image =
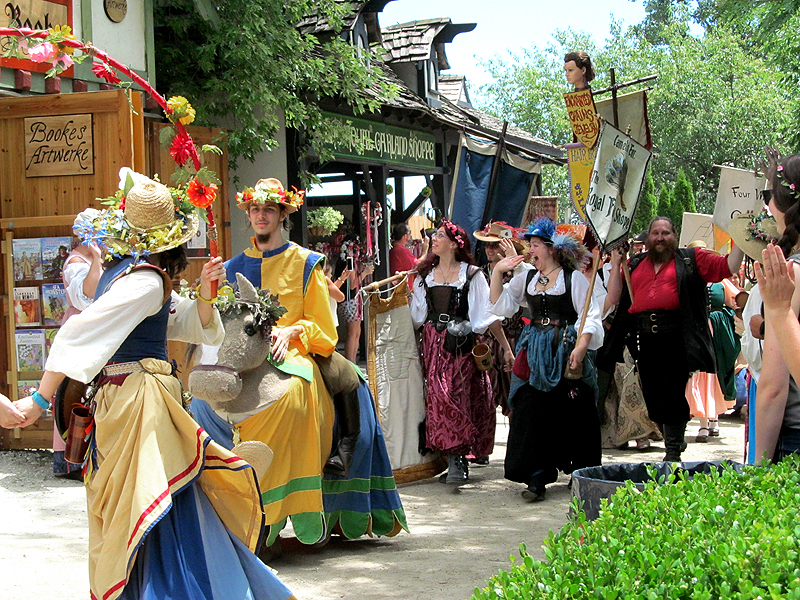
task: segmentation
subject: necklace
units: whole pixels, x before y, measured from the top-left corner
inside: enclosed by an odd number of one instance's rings
[[[545,286],[549,284],[550,280],[548,276],[549,275],[555,271],[560,268],[560,266],[556,266],[547,273],[543,275],[540,275],[538,282],[539,283],[543,286]]]
[[[455,282],[450,280],[453,275],[452,267],[449,269],[448,276],[445,276],[445,273],[441,266],[442,265],[437,265],[438,270],[439,269],[443,284],[448,285]],[[455,276],[457,279],[460,269],[460,264],[456,263],[457,270],[456,271]]]

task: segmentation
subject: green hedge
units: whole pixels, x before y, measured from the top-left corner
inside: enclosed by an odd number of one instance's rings
[[[512,568],[491,578],[483,590],[476,588],[473,600],[546,598],[551,599],[614,598],[660,600],[690,598],[700,600],[721,598],[752,599],[800,598],[800,463],[794,459],[769,467],[747,467],[741,475],[729,468],[689,480],[679,473],[668,486],[650,482],[641,493],[630,483],[616,492],[611,505],[606,504],[599,518],[590,523],[575,505],[577,516],[557,533],[553,533],[544,541],[545,562],[534,560],[521,544],[521,562],[511,557]]]

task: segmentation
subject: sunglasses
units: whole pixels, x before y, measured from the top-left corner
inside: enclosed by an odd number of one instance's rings
[[[499,242],[486,242],[485,245],[486,248],[491,248],[495,249],[499,248],[500,244]]]
[[[759,192],[759,194],[765,205],[768,205],[772,198],[772,190],[770,189],[764,189]]]

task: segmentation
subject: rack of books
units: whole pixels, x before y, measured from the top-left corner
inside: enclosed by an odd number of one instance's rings
[[[9,395],[12,399],[29,396],[39,385],[49,349],[55,336],[65,317],[68,307],[66,291],[62,278],[62,271],[67,257],[73,248],[74,238],[70,236],[31,238],[14,238],[12,232],[7,232],[3,250],[7,254],[5,263],[6,289],[10,291],[6,315],[8,343],[8,365],[7,380]],[[41,439],[27,446],[47,447],[48,426],[52,428],[52,419],[40,419]],[[21,431],[15,430],[15,435],[21,438]]]

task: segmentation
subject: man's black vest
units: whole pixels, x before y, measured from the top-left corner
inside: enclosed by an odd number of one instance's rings
[[[707,284],[698,272],[694,248],[677,248],[675,257],[675,261],[680,308],[681,332],[685,345],[689,372],[699,371],[711,373],[716,373],[716,363],[711,332],[708,322]],[[636,357],[636,318],[628,312],[632,302],[626,285],[623,290],[611,328],[606,337],[606,341],[598,356],[598,368],[613,373],[614,363],[623,361],[622,353],[626,340],[633,356]],[[643,253],[631,258],[631,272],[635,269],[647,255]],[[666,369],[669,365],[669,357],[664,357]]]

